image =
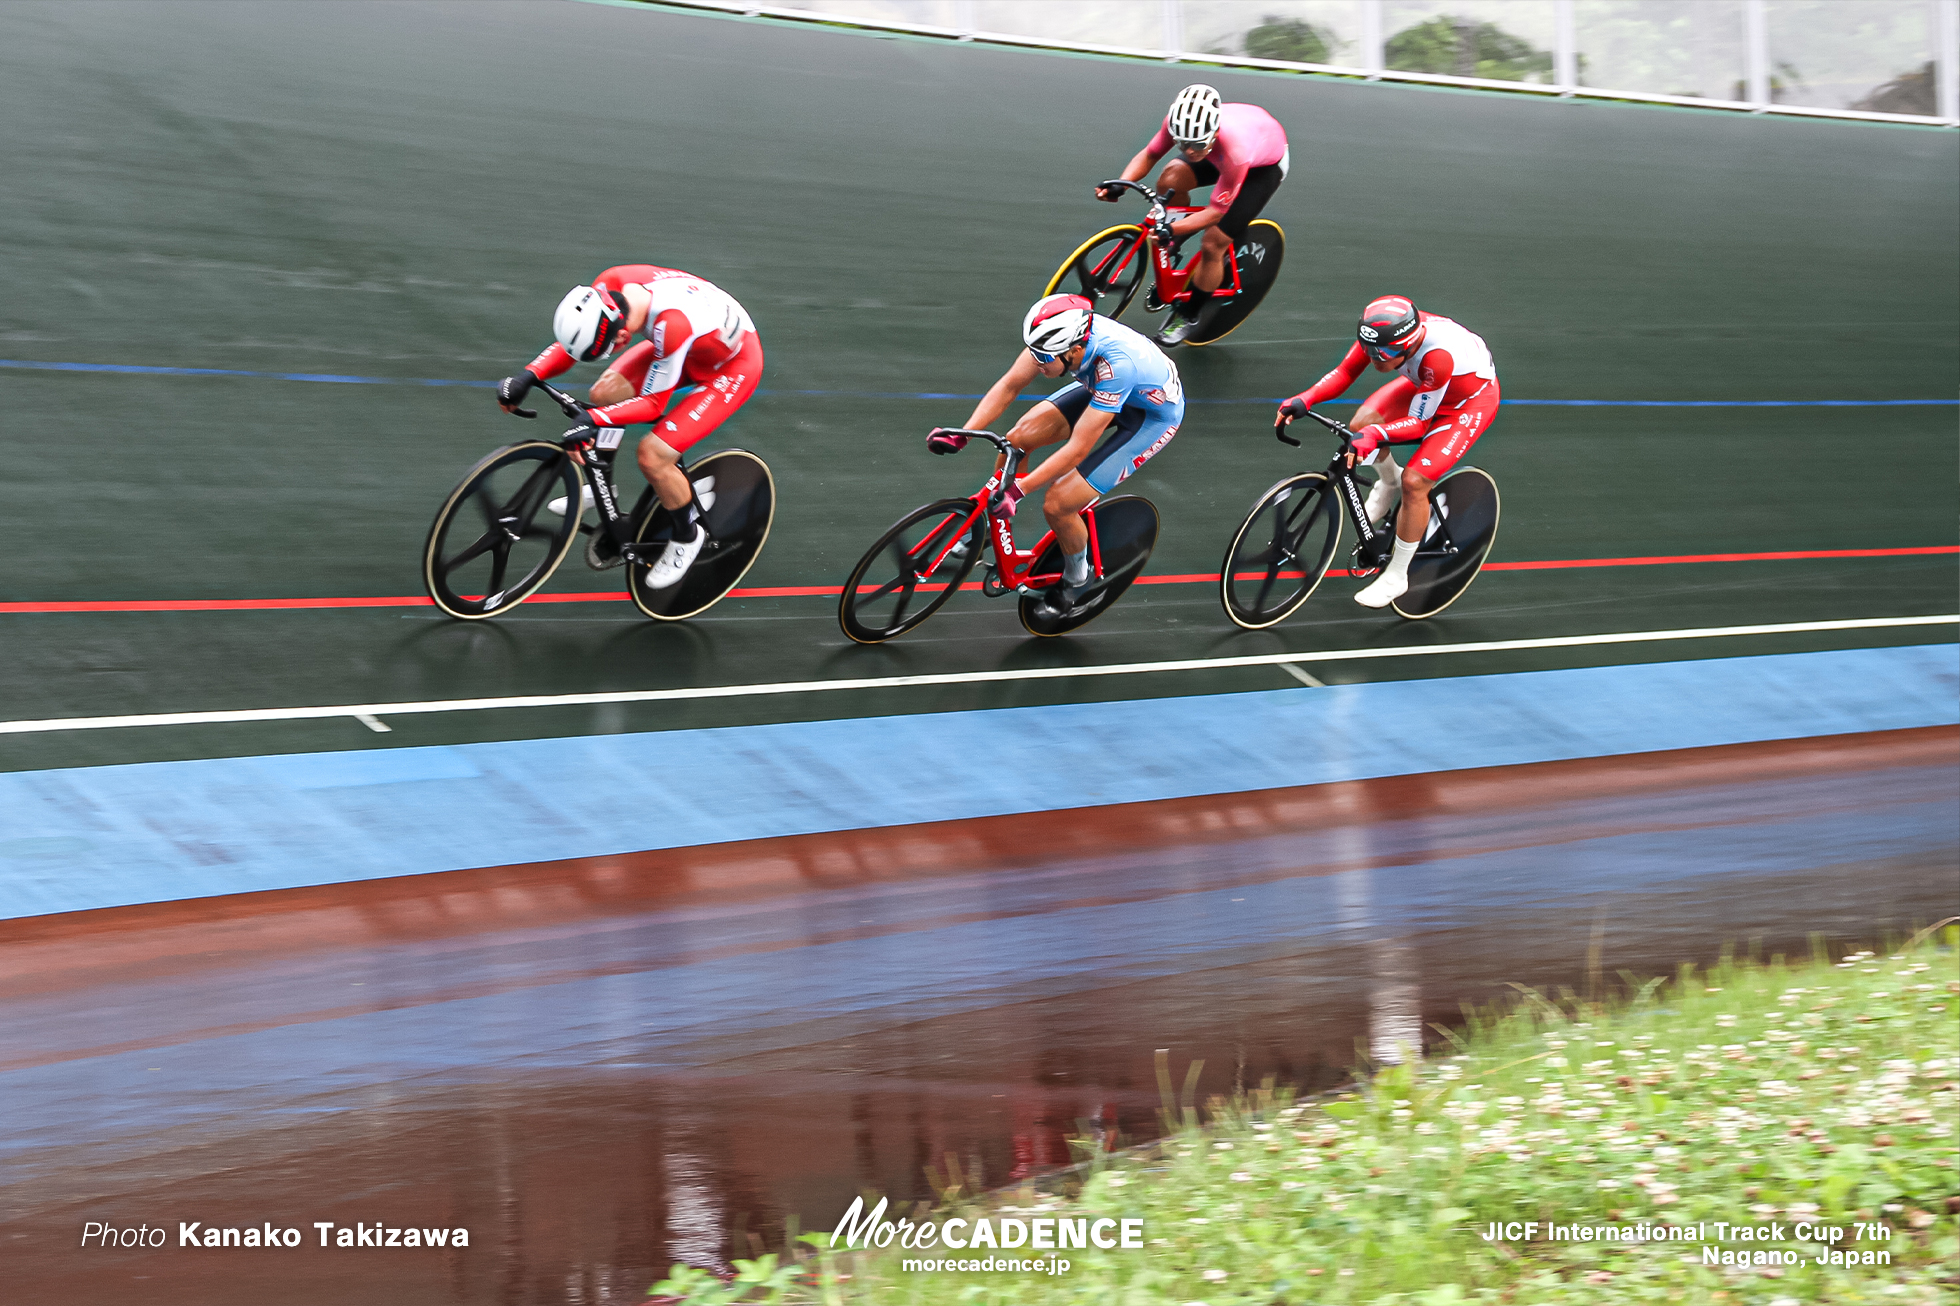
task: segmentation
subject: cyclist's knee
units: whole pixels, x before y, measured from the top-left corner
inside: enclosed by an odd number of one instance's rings
[[[1426,496],[1435,483],[1432,479],[1416,471],[1411,467],[1404,466],[1402,473],[1401,483],[1404,496]]]
[[[678,453],[657,437],[650,434],[640,440],[637,451],[637,462],[643,472],[650,477],[663,468],[675,465],[679,458]]]
[[[1188,164],[1180,160],[1169,162],[1160,172],[1156,189],[1160,192],[1170,192],[1176,197],[1173,202],[1181,202],[1183,195],[1195,187],[1198,183],[1194,172]]]
[[[1202,239],[1202,251],[1209,255],[1222,256],[1233,244],[1231,237],[1216,224],[1203,230]]]
[[[589,392],[589,398],[592,403],[603,406],[618,403],[634,397],[632,387],[623,376],[615,372],[608,371],[595,380]]]

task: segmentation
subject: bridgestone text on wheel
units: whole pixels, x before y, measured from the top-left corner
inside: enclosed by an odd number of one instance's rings
[[[699,499],[714,495],[702,523],[709,537],[689,570],[672,586],[654,592],[643,583],[651,567],[634,562],[626,568],[630,597],[642,613],[657,620],[675,621],[695,616],[712,606],[736,586],[758,558],[772,527],[775,499],[772,473],[760,457],[743,449],[724,449],[709,455],[685,469]],[[635,538],[640,541],[655,540],[671,530],[671,518],[664,508],[656,508],[643,519]]]
[[[1324,473],[1314,472],[1292,476],[1274,485],[1260,498],[1234,536],[1222,565],[1219,596],[1232,622],[1246,629],[1265,629],[1288,617],[1306,601],[1325,575],[1339,543],[1343,511],[1332,483]]]
[[[977,563],[984,546],[985,515],[974,515],[974,499],[950,498],[915,509],[890,528],[872,545],[847,578],[839,602],[839,622],[844,633],[855,642],[870,644],[888,640],[920,624],[949,599]],[[920,572],[964,534],[970,544],[964,561],[949,560],[929,575]]]
[[[1043,595],[1023,595],[1018,605],[1024,628],[1038,636],[1056,636],[1079,628],[1107,610],[1141,573],[1153,549],[1160,522],[1154,504],[1138,496],[1127,495],[1101,500],[1092,509],[1104,574],[1087,593],[1084,605],[1063,617],[1047,606]],[[1029,574],[1059,573],[1063,565],[1059,545],[1052,542],[1032,563]]]
[[[547,502],[563,495],[571,505],[579,504],[583,481],[579,469],[559,444],[534,440],[495,451],[474,466],[439,508],[425,543],[423,569],[426,589],[437,606],[453,617],[478,620],[510,609],[544,585],[568,552],[578,533],[579,512],[556,515],[546,509]]]
[[[1497,485],[1490,475],[1477,467],[1460,467],[1444,477],[1431,492],[1432,517],[1440,516],[1457,551],[1447,555],[1436,551],[1437,531],[1419,550],[1409,567],[1409,590],[1390,605],[1399,615],[1413,620],[1435,616],[1460,597],[1480,572],[1493,544],[1500,517],[1500,502]]]

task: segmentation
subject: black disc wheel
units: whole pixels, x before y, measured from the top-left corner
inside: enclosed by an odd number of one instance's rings
[[[1153,503],[1138,496],[1126,495],[1099,501],[1090,511],[1094,521],[1095,548],[1091,556],[1100,555],[1102,574],[1086,591],[1080,603],[1064,612],[1050,605],[1048,592],[1022,595],[1019,606],[1023,626],[1036,636],[1055,636],[1079,628],[1106,611],[1140,575],[1153,549],[1160,521]],[[1063,563],[1059,545],[1051,541],[1031,565],[1029,577],[1059,576]]]
[[[480,620],[511,608],[543,586],[566,555],[578,534],[579,512],[553,514],[546,504],[563,495],[571,505],[579,504],[583,481],[578,467],[560,445],[545,441],[532,441],[497,450],[474,466],[439,508],[425,544],[423,572],[428,593],[439,608],[455,618]]]
[[[1086,241],[1064,261],[1042,294],[1079,294],[1089,299],[1098,313],[1115,319],[1128,307],[1151,266],[1148,244],[1136,239],[1141,229],[1133,223],[1109,228]]]
[[[861,559],[846,580],[839,599],[839,623],[845,634],[856,642],[868,644],[886,641],[919,625],[951,597],[976,565],[985,544],[985,517],[972,498],[950,498],[915,509],[886,531]],[[952,551],[963,538],[967,546],[963,557]]]
[[[643,545],[642,560],[628,564],[628,593],[642,613],[657,620],[683,620],[710,608],[736,586],[758,558],[773,524],[775,496],[772,472],[760,457],[741,448],[714,452],[686,469],[704,513],[701,525],[708,535],[699,555],[678,582],[657,591],[645,583],[662,550],[661,541],[671,539],[672,517],[658,505],[641,520],[634,539]]]
[[[1317,472],[1295,475],[1276,484],[1261,497],[1233,538],[1221,567],[1220,597],[1229,619],[1244,629],[1263,629],[1287,618],[1305,602],[1326,574],[1339,542],[1343,513],[1335,487],[1326,474]]]
[[[1424,619],[1442,612],[1467,589],[1484,565],[1495,539],[1500,516],[1500,497],[1494,479],[1480,468],[1461,467],[1451,472],[1431,491],[1431,523],[1429,535],[1409,566],[1409,589],[1390,606],[1400,615],[1410,619]]]
[[[1201,311],[1197,327],[1183,343],[1194,345],[1211,344],[1227,336],[1248,318],[1267,294],[1276,279],[1283,261],[1285,241],[1283,230],[1271,220],[1258,219],[1251,222],[1245,235],[1234,248],[1240,279],[1240,292],[1228,299],[1211,299]]]

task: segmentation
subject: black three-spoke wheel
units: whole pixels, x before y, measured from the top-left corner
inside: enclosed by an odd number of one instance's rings
[[[1303,604],[1324,577],[1339,543],[1343,511],[1328,475],[1314,471],[1290,477],[1274,485],[1259,500],[1233,538],[1221,569],[1221,601],[1231,621],[1245,629],[1263,629],[1287,618]]]
[[[879,643],[910,630],[928,618],[956,592],[978,560],[984,545],[984,517],[975,517],[975,501],[970,498],[948,498],[914,510],[885,532],[856,565],[844,584],[839,606],[839,624],[849,638],[863,644]],[[965,535],[967,546],[964,556],[953,555],[950,550]]]
[[[443,503],[431,527],[424,549],[424,578],[430,596],[441,610],[462,620],[489,617],[513,607],[545,584],[577,538],[579,513],[550,513],[546,504],[562,495],[571,504],[579,504],[583,481],[578,468],[560,445],[545,441],[532,441],[498,450],[475,465]]]
[[[1131,303],[1151,265],[1149,246],[1138,238],[1142,229],[1133,223],[1108,228],[1084,243],[1062,263],[1043,294],[1077,294],[1089,299],[1097,313],[1118,319]]]

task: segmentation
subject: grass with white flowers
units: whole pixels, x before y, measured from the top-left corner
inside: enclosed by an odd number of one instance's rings
[[[951,1203],[924,1218],[1118,1216],[1144,1219],[1143,1250],[1041,1252],[1071,1260],[1066,1275],[904,1272],[900,1258],[948,1252],[837,1253],[805,1247],[803,1260],[746,1262],[736,1283],[680,1268],[655,1290],[702,1302],[947,1303],[1204,1303],[1684,1303],[1690,1306],[1794,1306],[1810,1302],[1927,1304],[1960,1302],[1960,1175],[1954,1122],[1960,1115],[1960,932],[1896,955],[1727,965],[1646,984],[1614,1005],[1528,995],[1512,1012],[1476,1021],[1420,1063],[1386,1069],[1339,1099],[1295,1104],[1279,1093],[1214,1105],[1209,1124],[1184,1128],[1146,1151],[1102,1157],[1067,1194],[1017,1193]],[[1708,1243],[1734,1251],[1795,1250],[1795,1266],[1704,1266],[1699,1242],[1545,1242],[1543,1225],[1682,1226],[1715,1222],[1782,1229],[1781,1241]],[[1839,1251],[1889,1253],[1890,1264],[1816,1265],[1824,1244],[1793,1237],[1798,1224],[1845,1229]],[[1484,1239],[1491,1223],[1538,1221],[1540,1238]]]

